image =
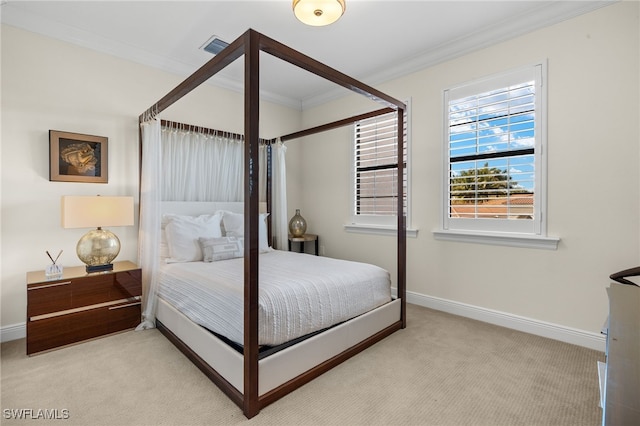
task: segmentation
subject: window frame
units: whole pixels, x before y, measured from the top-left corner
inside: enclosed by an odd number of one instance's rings
[[[449,87],[442,91],[443,119],[442,139],[443,152],[441,228],[434,231],[435,239],[535,248],[556,249],[560,238],[547,236],[547,80],[547,66],[545,60],[536,63]],[[449,106],[450,94],[454,92],[453,99],[484,93],[490,90],[506,87],[531,80],[531,76],[535,82],[536,91],[535,95],[534,168],[534,219],[526,219],[450,218],[450,158],[449,153],[450,137]],[[506,156],[512,158],[518,155]]]
[[[351,128],[352,153],[351,158],[350,189],[349,222],[344,225],[345,230],[349,232],[385,235],[396,235],[397,227],[397,215],[360,215],[356,214],[356,160],[355,156],[356,130],[357,122]],[[405,211],[406,219],[406,235],[409,237],[417,237],[417,230],[411,228],[411,144],[411,98],[405,101],[406,108],[405,115],[406,132],[403,142],[406,149],[406,162],[404,167],[406,174],[406,207]]]

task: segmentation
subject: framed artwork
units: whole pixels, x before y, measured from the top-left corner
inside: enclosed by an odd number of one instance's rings
[[[102,183],[108,183],[108,138],[104,137],[52,130],[49,130],[50,150],[50,181],[71,182]]]

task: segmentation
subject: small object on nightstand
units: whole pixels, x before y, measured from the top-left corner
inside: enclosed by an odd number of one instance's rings
[[[62,265],[54,264],[50,264],[52,265],[47,265],[45,269],[45,276],[50,280],[61,278],[63,274],[63,267]]]
[[[289,229],[290,235],[294,237],[301,237],[305,234],[307,227],[307,223],[300,213],[300,209],[296,209],[296,213],[290,220],[288,225]]]
[[[297,236],[289,235],[288,238],[288,250],[291,251],[292,242],[298,243],[299,247],[299,253],[305,253],[304,247],[306,242],[314,241],[315,255],[318,256],[319,254],[319,239],[318,235],[314,234],[305,234],[301,236]]]
[[[56,279],[61,277],[63,273],[63,267],[57,263],[58,260],[63,251],[62,249],[58,254],[55,259],[51,255],[48,250],[46,253],[49,258],[52,262],[52,264],[46,266],[45,271],[45,276],[49,279]]]
[[[86,264],[87,273],[113,270],[112,262],[120,252],[120,241],[114,233],[101,227],[106,226],[132,226],[134,222],[134,207],[133,197],[129,196],[118,197],[114,196],[63,196],[61,203],[62,228],[96,228],[86,233],[77,243],[76,250],[79,259]]]

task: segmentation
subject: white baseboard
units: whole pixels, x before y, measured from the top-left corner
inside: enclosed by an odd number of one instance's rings
[[[15,324],[7,326],[0,328],[0,342],[4,342],[9,341],[21,339],[26,337],[26,323],[19,324]]]
[[[458,302],[407,291],[407,302],[421,306],[473,319],[520,331],[572,344],[604,352],[606,339],[604,335],[571,328],[511,314],[479,307]]]

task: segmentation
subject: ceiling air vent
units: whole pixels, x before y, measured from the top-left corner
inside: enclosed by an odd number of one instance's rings
[[[216,55],[230,44],[220,39],[216,36],[212,36],[201,48],[206,51],[212,54]]]

